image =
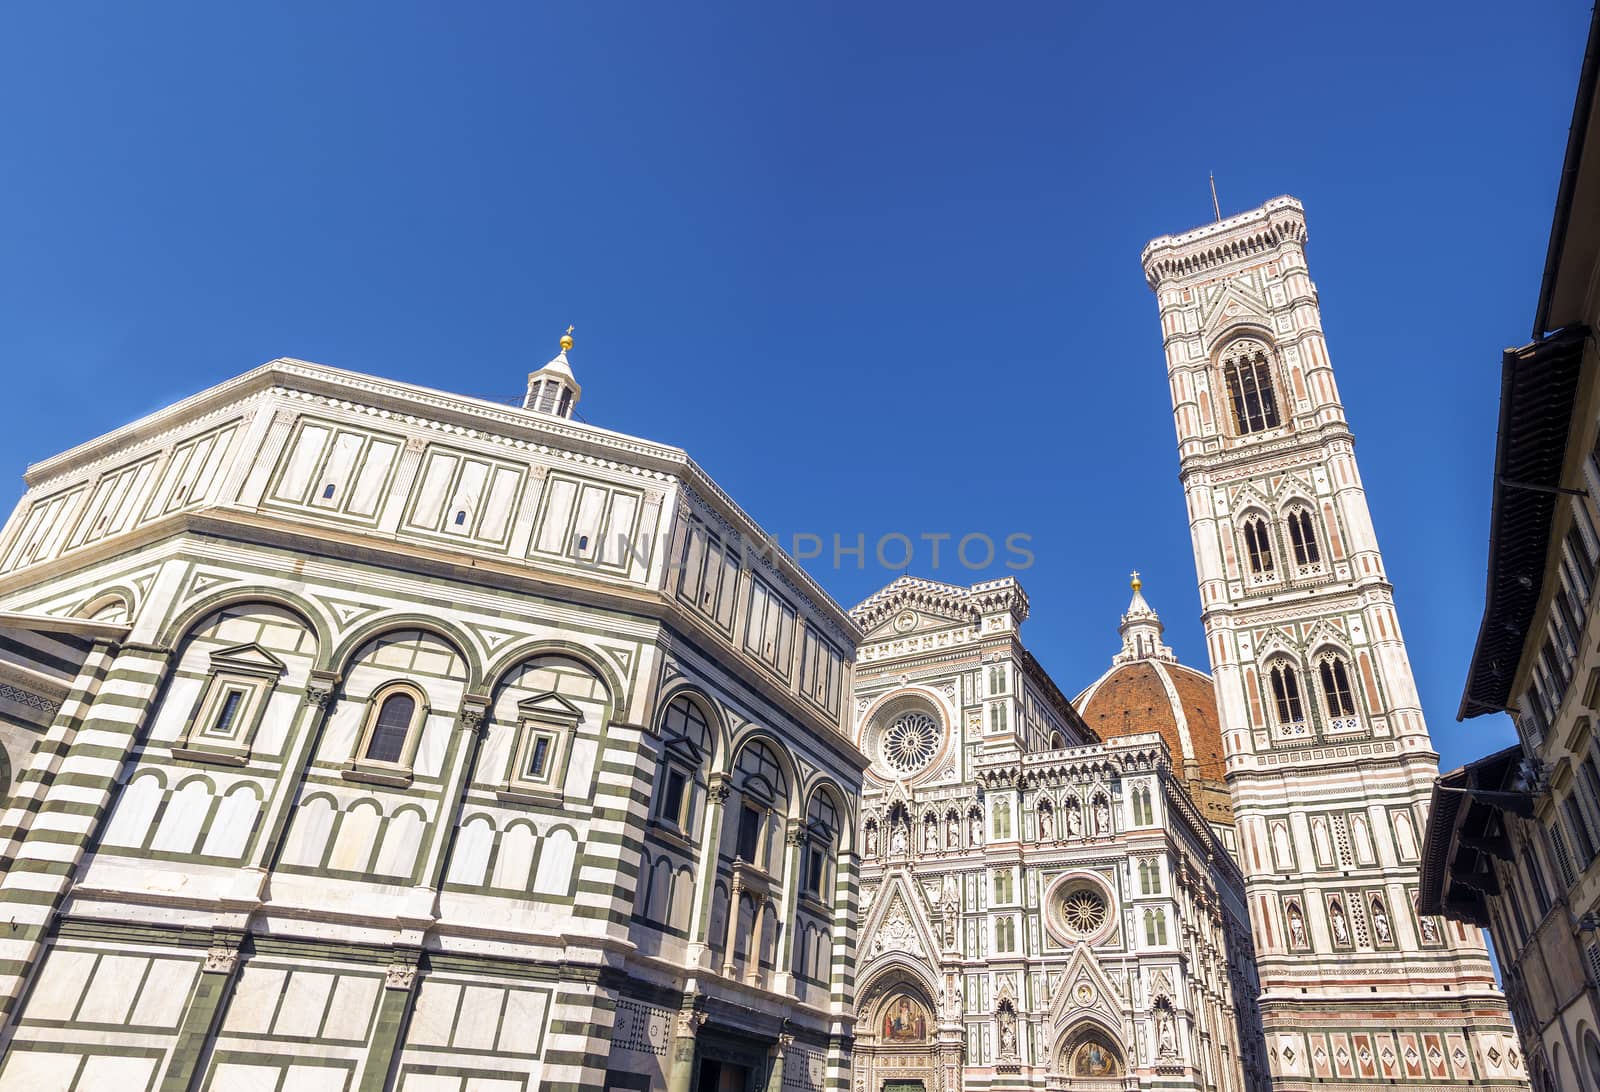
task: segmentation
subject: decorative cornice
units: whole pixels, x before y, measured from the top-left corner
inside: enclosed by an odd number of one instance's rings
[[[1146,245],[1141,254],[1141,263],[1150,287],[1157,290],[1168,279],[1192,277],[1240,261],[1264,258],[1287,242],[1304,246],[1306,229],[1303,205],[1294,198],[1286,195],[1272,199],[1255,209],[1175,236],[1160,236]]]

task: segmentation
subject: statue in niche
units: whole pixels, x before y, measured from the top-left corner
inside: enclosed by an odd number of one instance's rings
[[[999,1052],[1001,1057],[1014,1057],[1016,1053],[1016,1044],[1015,1013],[1007,1007],[1002,1009],[998,1015],[999,1033]]]
[[[865,854],[869,857],[877,857],[878,849],[878,835],[876,823],[869,823],[866,828],[864,842]]]
[[[1288,905],[1287,914],[1290,932],[1291,944],[1294,948],[1302,949],[1308,947],[1306,932],[1303,915],[1298,903],[1291,901]]]
[[[1164,1008],[1158,1010],[1157,1015],[1159,1046],[1159,1052],[1162,1057],[1172,1057],[1176,1055],[1175,1036],[1171,1011]]]
[[[1390,923],[1381,898],[1374,894],[1371,901],[1371,915],[1375,934],[1378,941],[1384,944],[1392,944],[1393,938]]]
[[[959,823],[957,818],[953,813],[948,817],[947,824],[947,848],[952,849],[958,849],[960,845]]]
[[[1080,837],[1082,833],[1082,822],[1079,808],[1071,804],[1067,809],[1067,829],[1070,836],[1074,838]]]
[[[1335,941],[1341,945],[1349,945],[1351,941],[1347,921],[1342,903],[1336,896],[1329,899],[1330,922]]]
[[[983,818],[981,812],[975,811],[971,815],[970,830],[970,844],[975,847],[983,845]]]
[[[1097,798],[1094,804],[1093,820],[1094,824],[1094,832],[1096,836],[1102,836],[1109,832],[1109,808],[1104,798]]]
[[[1048,807],[1043,807],[1038,810],[1039,841],[1046,841],[1052,840],[1054,836],[1054,830],[1053,811]]]
[[[930,818],[925,827],[925,850],[929,852],[937,851],[939,847],[938,829],[936,821]]]
[[[890,855],[904,855],[907,851],[907,842],[904,823],[895,822],[890,838]]]
[[[1421,915],[1419,919],[1421,937],[1424,943],[1435,944],[1439,943],[1439,937],[1437,927],[1432,918]]]

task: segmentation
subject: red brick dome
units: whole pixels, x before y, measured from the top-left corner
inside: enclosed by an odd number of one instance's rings
[[[1116,664],[1085,690],[1073,703],[1093,731],[1102,739],[1159,731],[1171,754],[1175,770],[1180,778],[1222,782],[1225,771],[1223,742],[1213,682],[1207,674],[1174,662],[1151,658]]]

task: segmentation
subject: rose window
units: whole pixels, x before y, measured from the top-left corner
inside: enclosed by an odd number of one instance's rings
[[[1080,889],[1071,893],[1063,900],[1061,910],[1063,923],[1072,931],[1079,934],[1089,934],[1100,928],[1105,922],[1107,908],[1105,902],[1098,893],[1087,889]]]
[[[932,759],[938,747],[939,737],[938,725],[932,717],[922,712],[908,712],[895,719],[882,734],[881,753],[886,765],[899,773],[910,773],[920,769]]]
[[[1063,878],[1051,886],[1046,896],[1044,920],[1048,931],[1057,943],[1072,945],[1084,940],[1106,935],[1115,923],[1112,893],[1100,876],[1086,873],[1078,873]]]

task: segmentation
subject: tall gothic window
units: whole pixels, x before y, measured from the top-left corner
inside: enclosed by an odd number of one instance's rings
[[[1333,719],[1355,716],[1356,711],[1347,663],[1342,656],[1330,653],[1320,658],[1318,671],[1328,714]]]
[[[1265,521],[1257,517],[1250,517],[1243,522],[1243,533],[1250,569],[1253,574],[1269,574],[1275,569],[1270,536]]]
[[[1297,674],[1289,664],[1279,662],[1270,668],[1269,677],[1277,718],[1279,725],[1303,724],[1305,718]]]
[[[1311,513],[1303,507],[1296,507],[1288,513],[1288,527],[1296,564],[1302,566],[1320,563],[1320,551]]]
[[[1280,419],[1273,386],[1270,363],[1265,346],[1256,341],[1241,340],[1228,347],[1223,359],[1223,373],[1238,433],[1244,435],[1279,427]]]

